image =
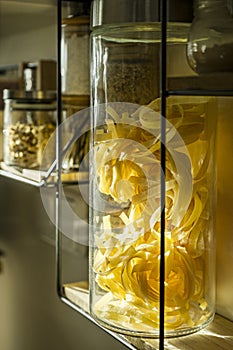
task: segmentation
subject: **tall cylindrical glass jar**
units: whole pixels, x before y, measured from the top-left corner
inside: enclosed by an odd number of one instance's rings
[[[85,95],[89,96],[89,49],[90,27],[90,0],[72,1],[66,1],[62,0],[63,10],[62,28],[61,49],[61,64],[62,86],[62,93],[65,95]]]
[[[205,97],[181,96],[167,98],[166,143],[166,172],[161,180],[160,127],[161,123],[159,83],[161,27],[150,8],[155,1],[140,1],[116,2],[112,1],[94,1],[94,25],[91,37],[92,51],[91,83],[92,121],[92,143],[90,167],[90,311],[97,322],[115,331],[125,334],[154,337],[159,335],[160,272],[161,211],[165,205],[165,277],[164,286],[165,328],[166,336],[174,336],[192,333],[207,325],[214,318],[215,278],[214,203],[215,193],[215,134],[216,108],[214,98]],[[186,25],[170,23],[168,27],[168,50],[174,45],[185,45],[188,29]],[[109,3],[114,11],[114,3],[118,8],[117,23],[114,22],[114,15],[108,23],[107,11]],[[161,203],[161,181],[165,183],[165,203]]]
[[[74,0],[70,1],[62,0],[62,23],[61,58],[62,97],[63,117],[67,119],[77,113],[82,109],[89,108],[90,102],[90,61],[89,57],[90,41],[90,14],[91,0]],[[62,165],[63,171],[68,172],[80,171],[80,162],[85,168],[89,166],[84,160],[89,148],[89,136],[88,132],[80,133],[83,135],[73,143],[66,154]],[[86,112],[86,118],[82,120],[74,118],[75,123],[67,123],[67,132],[71,137],[75,134],[75,129],[87,129],[89,124],[89,116]]]
[[[188,45],[187,46],[187,56],[191,67],[198,73],[232,72],[233,70],[232,60],[233,52],[233,4],[232,0],[195,0],[194,5],[194,19],[190,29]]]

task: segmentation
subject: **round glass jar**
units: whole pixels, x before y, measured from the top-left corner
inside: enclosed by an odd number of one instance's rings
[[[92,130],[90,160],[90,259],[90,311],[95,320],[103,326],[120,333],[139,336],[154,337],[159,336],[160,275],[161,207],[161,142],[160,137],[161,129],[160,96],[159,89],[161,24],[153,22],[123,23],[111,24],[98,22],[91,35],[92,56],[91,81]],[[165,203],[165,278],[164,283],[165,333],[167,337],[189,334],[198,331],[213,320],[215,304],[215,246],[214,223],[215,183],[215,142],[216,106],[214,98],[195,96],[167,97],[166,142]],[[187,44],[187,25],[168,23],[168,50],[174,46]]]
[[[43,151],[51,134],[55,131],[56,123],[56,92],[28,91],[19,91],[7,90],[5,89],[3,93],[4,105],[4,161],[6,165],[8,165],[23,168],[38,168],[46,166],[44,159],[42,165]]]
[[[187,48],[187,55],[190,66],[196,72],[200,74],[222,72],[233,72],[233,66],[232,62],[233,52],[233,6],[232,1],[224,0],[195,0],[194,5],[194,19],[190,28],[189,37]]]

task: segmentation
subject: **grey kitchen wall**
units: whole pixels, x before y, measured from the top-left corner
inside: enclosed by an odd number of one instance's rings
[[[125,349],[125,347],[93,324],[61,302],[56,293],[55,268],[55,250],[53,242],[54,232],[54,227],[47,215],[42,204],[39,190],[32,186],[16,182],[16,181],[0,177],[0,249],[6,254],[2,260],[2,271],[0,275],[0,350],[79,350],[83,349],[88,350],[99,348],[103,350],[116,350]],[[66,246],[64,254],[64,269],[74,275],[81,268],[85,274],[86,266],[81,266],[82,258]]]
[[[60,301],[56,293],[55,266],[54,227],[47,215],[42,204],[39,190],[31,186],[18,183],[18,182],[0,177],[0,249],[6,254],[2,260],[2,271],[0,275],[0,350],[79,350],[83,349],[88,350],[97,348],[119,350],[125,347]],[[40,59],[56,59],[56,12],[55,1],[23,1],[0,0],[0,65],[19,64],[23,61],[36,61]],[[75,274],[75,269],[80,267],[80,261],[76,254],[72,252],[72,245],[64,254],[65,270]],[[83,272],[87,267],[83,266]]]

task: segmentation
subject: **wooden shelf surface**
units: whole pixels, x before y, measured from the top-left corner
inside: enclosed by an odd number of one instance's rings
[[[165,340],[165,350],[233,350],[233,323],[217,314],[216,314],[213,322],[209,326],[202,330],[191,335],[173,338],[169,338]],[[78,283],[64,284],[64,293],[67,299],[84,310],[87,313],[89,313],[89,299],[88,284],[85,282],[76,282]],[[124,343],[128,343],[129,348],[140,350],[154,350],[159,348],[159,340],[157,339],[142,338],[120,335],[115,334],[115,338]]]

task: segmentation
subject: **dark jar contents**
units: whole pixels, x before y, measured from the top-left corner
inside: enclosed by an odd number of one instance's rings
[[[157,60],[159,53],[159,44],[150,45],[150,49],[146,43],[140,43],[134,44],[126,42],[120,46],[113,43],[105,47],[107,60],[104,74],[105,74],[106,85],[104,88],[108,101],[115,102],[121,101],[142,104],[149,103],[154,97],[158,95],[158,68]]]

